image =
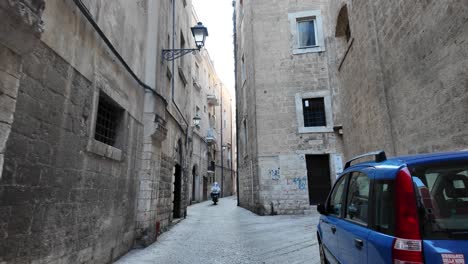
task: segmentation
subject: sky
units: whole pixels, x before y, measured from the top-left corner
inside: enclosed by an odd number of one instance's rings
[[[224,85],[230,90],[233,98],[235,94],[234,91],[235,87],[234,74],[234,58],[233,35],[233,26],[232,17],[233,13],[232,0],[192,0],[195,9],[199,20],[208,30],[208,36],[205,43],[205,47],[208,51],[213,62],[217,73]]]

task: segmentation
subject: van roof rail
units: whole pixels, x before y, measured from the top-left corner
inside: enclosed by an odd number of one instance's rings
[[[352,162],[358,159],[369,156],[374,156],[375,158],[375,162],[382,162],[387,160],[386,155],[384,150],[378,150],[380,151],[376,151],[367,153],[354,157],[346,162],[344,170],[350,167]]]

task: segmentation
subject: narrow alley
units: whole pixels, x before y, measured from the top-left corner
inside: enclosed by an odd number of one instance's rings
[[[144,249],[131,251],[116,262],[120,264],[147,263],[237,263],[286,263],[290,264],[301,263],[320,263],[316,235],[316,224],[318,220],[318,214],[289,216],[285,215],[277,216],[258,216],[242,208],[236,206],[235,196],[221,199],[219,204],[214,206],[211,201],[201,203],[188,207],[188,213],[187,218],[160,236],[157,242]]]

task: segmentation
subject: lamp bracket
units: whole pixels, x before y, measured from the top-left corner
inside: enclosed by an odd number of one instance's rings
[[[191,53],[201,50],[198,48],[194,49],[163,49],[162,52],[162,57],[164,60],[171,61],[181,57],[189,53]]]

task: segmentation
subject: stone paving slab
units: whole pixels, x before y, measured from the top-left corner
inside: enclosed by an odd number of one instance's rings
[[[202,263],[206,264],[217,263],[231,263],[280,264],[319,263],[318,247],[316,237],[316,226],[319,217],[317,213],[305,216],[258,216],[242,208],[236,206],[236,197],[228,197],[220,200],[219,204],[215,206],[210,202],[205,202],[193,205],[188,208],[187,218],[159,237],[157,242],[144,249],[133,250],[115,263],[122,264],[150,264],[186,264]]]

